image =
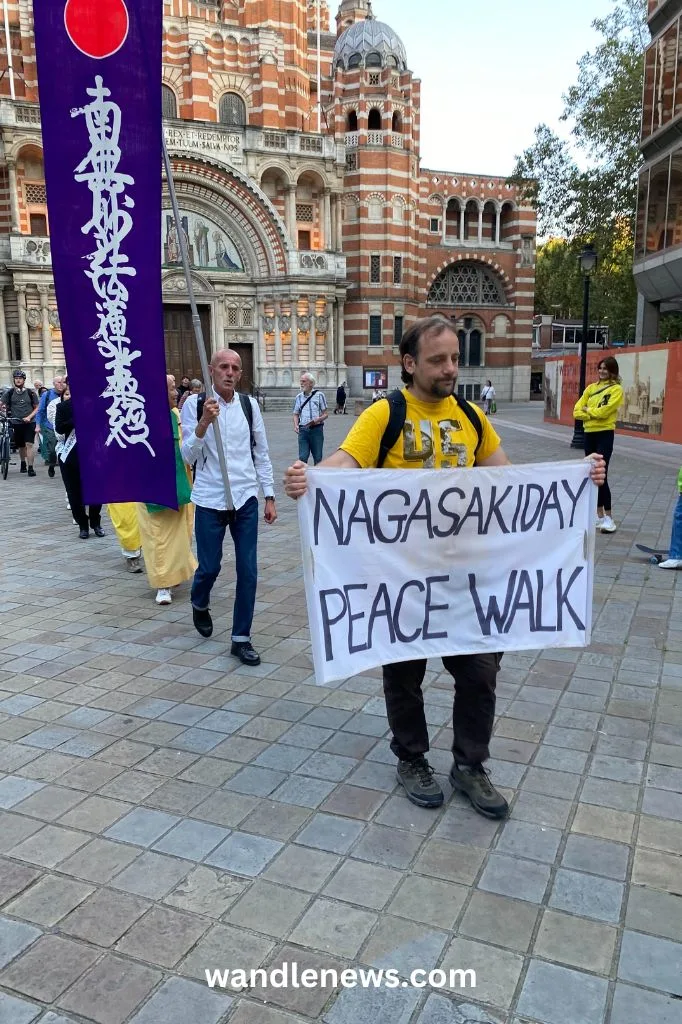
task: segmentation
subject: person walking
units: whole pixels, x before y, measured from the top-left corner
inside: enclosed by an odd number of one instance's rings
[[[135,574],[143,572],[141,561],[141,539],[138,520],[137,502],[128,502],[126,503],[111,503],[106,507],[116,534],[127,571]]]
[[[260,486],[265,499],[264,518],[268,525],[277,520],[273,474],[263,419],[258,403],[250,397],[237,392],[242,373],[241,359],[233,349],[214,353],[210,366],[214,395],[185,403],[182,418],[185,431],[181,454],[189,465],[196,463],[196,474],[192,495],[195,506],[195,533],[199,563],[190,593],[194,626],[203,637],[210,637],[214,629],[209,604],[212,590],[220,572],[225,534],[228,527],[235,546],[236,589],[232,620],[231,653],[247,666],[260,665],[260,657],[251,644],[251,629],[254,615],[258,575],[257,550],[259,509],[257,494]],[[225,454],[234,509],[228,508],[214,431],[210,427],[217,418]]]
[[[483,412],[455,397],[459,358],[459,340],[452,323],[439,315],[415,321],[401,339],[402,380],[407,386],[397,393],[405,416],[390,448],[387,439],[393,401],[377,402],[362,413],[338,451],[321,464],[329,468],[451,469],[476,465],[502,467],[510,464],[495,430]],[[501,659],[499,652],[442,657],[443,665],[454,678],[452,787],[466,794],[475,810],[489,818],[504,818],[508,813],[508,802],[494,787],[485,768],[494,721],[496,681]],[[445,798],[425,755],[430,748],[422,691],[427,659],[418,657],[410,661],[383,666],[383,683],[388,721],[392,732],[391,749],[398,759],[397,776],[409,799],[418,806],[439,807]],[[299,461],[285,471],[285,492],[294,499],[302,496],[307,490],[306,465]],[[603,460],[596,455],[591,473],[594,482],[600,483],[604,474]]]
[[[337,389],[336,394],[336,407],[333,414],[346,414],[347,394],[344,381]]]
[[[486,415],[490,415],[496,411],[495,400],[496,393],[491,380],[487,380],[485,385],[481,391],[481,399],[483,403],[483,410]]]
[[[574,419],[583,421],[584,431],[584,449],[586,456],[598,452],[605,460],[607,475],[599,489],[596,527],[603,533],[615,533],[617,528],[612,516],[612,499],[608,479],[608,467],[614,449],[615,428],[618,411],[623,402],[623,393],[617,360],[611,356],[607,356],[598,363],[598,380],[587,387],[576,403],[573,412]]]
[[[40,401],[34,390],[25,388],[26,376],[24,370],[16,369],[13,374],[13,387],[5,391],[2,398],[6,413],[12,424],[14,442],[20,456],[20,473],[26,473],[30,477],[36,477],[34,466],[34,444],[36,428],[35,419]]]
[[[74,425],[72,402],[68,376],[65,380],[65,388],[55,407],[54,426],[57,440],[56,451],[59,466],[68,499],[68,503],[74,520],[78,526],[80,539],[88,539],[91,527],[96,537],[105,537],[105,532],[101,525],[101,504],[92,504],[86,507],[83,501],[81,478],[76,432]]]
[[[324,437],[324,423],[328,416],[327,402],[324,393],[315,389],[315,378],[311,373],[307,372],[301,375],[300,381],[301,391],[294,402],[293,417],[294,430],[298,437],[299,460],[307,462],[311,454],[315,465],[322,460]]]
[[[671,539],[669,549],[668,558],[659,563],[659,568],[666,569],[682,569],[682,468],[680,468],[677,481],[679,493],[678,499],[673,514],[673,519]]]
[[[191,578],[198,566],[191,549],[193,511],[191,503],[191,475],[182,457],[180,416],[177,407],[177,392],[174,375],[166,375],[168,395],[173,432],[175,455],[177,510],[150,503],[137,503],[137,514],[141,543],[149,584],[156,592],[155,602],[159,605],[169,605],[172,601],[171,588]]]
[[[36,431],[40,437],[40,446],[41,454],[48,467],[48,476],[54,477],[57,464],[56,447],[57,441],[53,425],[47,417],[48,406],[53,400],[61,398],[66,386],[66,376],[58,375],[53,380],[52,388],[44,390],[40,398],[35,420],[36,424]]]

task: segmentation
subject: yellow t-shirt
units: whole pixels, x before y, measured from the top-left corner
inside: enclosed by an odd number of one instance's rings
[[[453,396],[436,403],[427,403],[416,400],[407,388],[402,388],[407,404],[406,418],[401,436],[387,455],[384,465],[386,469],[471,467],[474,463],[474,455],[478,439],[476,429],[459,407]],[[382,438],[389,419],[389,402],[379,400],[363,412],[340,447],[357,461],[361,468],[376,467]],[[500,445],[500,439],[483,412],[474,408],[481,421],[483,435],[477,458],[478,463],[494,453]]]

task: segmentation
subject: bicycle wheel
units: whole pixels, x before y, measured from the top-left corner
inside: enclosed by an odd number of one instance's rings
[[[9,446],[7,441],[2,441],[0,461],[0,471],[3,481],[7,479],[9,467]]]

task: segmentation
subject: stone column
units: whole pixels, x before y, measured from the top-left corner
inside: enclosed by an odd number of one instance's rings
[[[275,360],[278,376],[283,363],[282,348],[281,330],[280,326],[281,306],[279,302],[275,302]]]
[[[215,339],[211,347],[213,352],[218,351],[226,347],[227,343],[225,335],[225,295],[219,294],[217,298],[215,310]]]
[[[0,361],[5,362],[9,361],[9,344],[6,327],[4,304],[4,288],[0,285]]]
[[[337,317],[338,321],[337,336],[337,353],[338,363],[341,365],[345,364],[345,341],[344,322],[345,298],[337,298]]]
[[[448,204],[447,200],[443,200],[442,215],[441,236],[442,245],[445,246],[446,244],[447,228],[447,218]]]
[[[49,321],[49,286],[42,285],[37,288],[40,294],[42,323],[41,327],[42,333],[43,359],[43,373],[46,374],[46,367],[51,366],[53,357],[52,348],[52,340],[51,329]]]
[[[298,243],[296,209],[296,185],[287,186],[285,207],[286,215],[286,225],[290,238],[296,248]]]
[[[464,243],[465,237],[465,231],[466,209],[466,203],[460,203],[460,215],[459,232],[460,242]]]
[[[290,301],[291,319],[291,357],[292,371],[296,373],[296,367],[299,361],[298,348],[298,319],[297,315],[298,307],[298,296],[293,296]]]
[[[333,299],[327,298],[326,301],[325,315],[327,318],[326,350],[326,361],[329,366],[335,362],[334,344],[334,312]]]
[[[478,216],[478,244],[481,245],[483,238],[483,207],[479,205]]]
[[[498,207],[496,210],[495,239],[496,244],[499,244],[501,240],[501,211]]]
[[[256,311],[258,335],[257,342],[257,363],[259,367],[264,368],[266,364],[266,355],[265,336],[263,320],[264,316],[264,305],[262,301],[257,300],[256,305]]]
[[[323,200],[323,225],[324,243],[323,248],[326,250],[333,250],[333,244],[331,234],[331,198],[329,189],[324,189],[322,194]]]
[[[332,198],[332,241],[331,248],[336,252],[341,251],[342,246],[341,243],[341,208],[340,195],[337,193],[333,193]]]
[[[16,163],[13,159],[7,161],[9,180],[11,227],[11,233],[20,233],[20,215],[16,171]]]
[[[26,317],[27,308],[26,299],[26,285],[16,285],[18,305],[19,321],[20,359],[22,364],[26,363],[30,357],[30,349],[29,332]]]

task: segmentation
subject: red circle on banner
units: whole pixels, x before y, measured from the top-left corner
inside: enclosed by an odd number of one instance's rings
[[[108,58],[121,47],[127,37],[129,26],[128,11],[124,0],[68,0],[65,7],[64,16],[65,26],[70,39],[76,48],[86,55],[96,59]]]

